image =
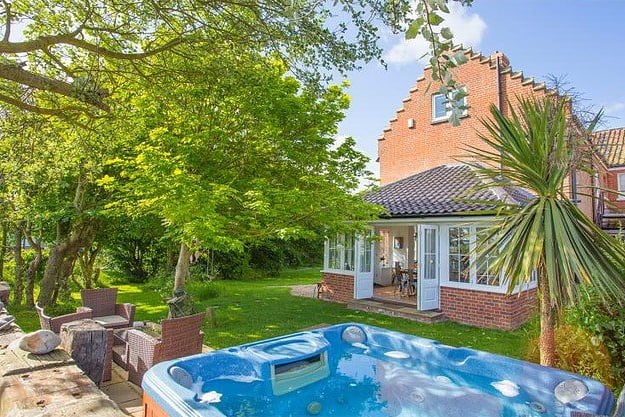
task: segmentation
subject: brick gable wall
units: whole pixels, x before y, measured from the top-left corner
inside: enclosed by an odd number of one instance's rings
[[[461,125],[454,127],[448,121],[432,122],[432,96],[441,85],[431,81],[431,69],[426,69],[423,76],[419,78],[400,108],[378,141],[378,153],[380,164],[381,186],[408,176],[443,164],[456,163],[466,146],[484,147],[477,133],[484,131],[479,118],[489,117],[491,104],[499,105],[498,91],[501,91],[501,101],[504,105],[504,113],[507,113],[505,103],[515,103],[517,97],[533,95],[545,96],[546,92],[544,84],[536,84],[533,79],[524,78],[522,73],[512,71],[504,54],[496,53],[489,57],[474,53],[469,48],[464,52],[469,61],[454,70],[454,76],[459,84],[467,89],[468,115],[462,119]],[[414,119],[414,127],[409,127],[409,119]]]

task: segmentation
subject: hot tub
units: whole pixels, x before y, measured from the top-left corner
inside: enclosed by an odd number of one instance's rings
[[[552,417],[569,416],[574,411],[596,414],[609,414],[614,402],[613,394],[598,381],[575,374],[501,356],[465,348],[455,348],[427,339],[362,324],[346,323],[161,363],[150,369],[145,375],[142,383],[146,417],[208,416],[212,417],[301,416],[376,417],[380,416],[447,417]]]

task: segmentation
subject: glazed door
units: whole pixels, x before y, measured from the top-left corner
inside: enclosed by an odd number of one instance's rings
[[[372,239],[373,231],[369,231],[366,235],[358,237],[356,247],[357,260],[356,263],[356,271],[354,287],[354,298],[359,299],[369,298],[373,297],[374,270],[373,269],[374,243]]]
[[[432,225],[419,225],[419,251],[418,286],[418,310],[431,310],[438,309],[440,305],[439,268],[439,247],[438,226]]]

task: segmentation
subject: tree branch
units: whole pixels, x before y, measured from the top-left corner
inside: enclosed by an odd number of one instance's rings
[[[109,106],[101,100],[109,94],[104,90],[99,90],[95,91],[91,94],[82,94],[84,93],[71,84],[27,71],[15,64],[10,64],[0,63],[0,73],[4,79],[16,82],[29,87],[58,94],[85,102],[105,111],[109,111]]]
[[[127,53],[110,50],[80,39],[76,37],[77,33],[73,32],[74,33],[49,36],[43,36],[33,40],[18,42],[9,42],[5,40],[0,42],[0,54],[15,54],[32,52],[41,50],[45,50],[52,46],[61,44],[70,45],[109,58],[125,60],[136,60],[146,58],[172,48],[180,44],[185,40],[182,37],[176,38],[157,48],[148,51],[133,53]]]
[[[6,1],[7,0],[3,0],[4,7],[6,11],[6,20],[5,29],[3,37],[3,42],[8,42],[10,37],[11,29],[11,13],[10,9],[11,7],[11,3]]]
[[[53,108],[47,108],[31,105],[20,100],[0,93],[0,101],[1,101],[14,106],[22,110],[46,116],[54,116],[66,121],[71,124],[75,125],[87,130],[93,130],[82,123],[68,117],[67,113],[72,111],[89,114],[85,108],[77,107]]]

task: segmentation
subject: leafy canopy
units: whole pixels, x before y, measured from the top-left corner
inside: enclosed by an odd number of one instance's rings
[[[161,217],[173,237],[189,244],[201,242],[204,246],[225,249],[240,249],[244,243],[268,237],[297,237],[319,232],[325,227],[344,227],[344,220],[370,219],[378,209],[362,202],[353,192],[366,172],[366,157],[354,149],[354,140],[348,139],[338,145],[333,137],[349,100],[339,87],[331,87],[322,92],[303,86],[288,74],[281,62],[254,51],[223,48],[218,55],[196,51],[195,61],[180,59],[176,65],[178,71],[170,73],[166,83],[148,83],[141,80],[127,90],[131,92],[127,107],[122,109],[124,122],[112,128],[117,135],[124,135],[129,145],[129,152],[107,162],[116,174],[103,178],[99,183],[117,192],[118,201],[108,207],[138,213],[152,213]]]

